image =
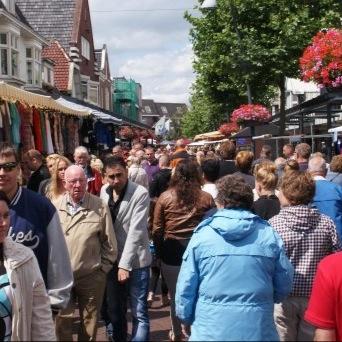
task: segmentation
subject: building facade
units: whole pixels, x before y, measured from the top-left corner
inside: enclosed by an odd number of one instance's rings
[[[41,35],[34,31],[25,18],[17,5],[15,0],[5,0],[0,2],[0,80],[16,86],[31,88],[42,88],[42,74],[45,69],[49,67],[51,71],[49,84],[53,85],[53,65],[48,61],[42,59],[42,51],[47,42]],[[48,78],[46,78],[45,82],[48,82]]]

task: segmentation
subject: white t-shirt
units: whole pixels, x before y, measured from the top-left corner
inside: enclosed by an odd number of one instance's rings
[[[216,199],[218,192],[215,184],[213,183],[207,183],[202,186],[202,190],[210,194],[213,198],[214,199]]]

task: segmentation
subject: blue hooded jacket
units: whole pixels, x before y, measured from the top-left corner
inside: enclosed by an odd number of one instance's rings
[[[342,241],[342,186],[326,180],[315,180],[315,194],[312,203],[312,207],[317,208],[319,212],[328,216],[335,222],[336,228],[340,241]]]
[[[209,218],[205,220],[197,227],[183,256],[183,261],[177,283],[176,298],[176,314],[184,323],[192,325],[190,341],[225,340],[279,340],[273,318],[274,302],[280,302],[290,293],[293,279],[293,268],[285,253],[282,240],[267,222],[247,210],[233,209],[222,209]]]

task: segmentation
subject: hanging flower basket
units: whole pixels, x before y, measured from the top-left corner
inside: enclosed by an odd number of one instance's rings
[[[312,43],[305,50],[302,57],[300,59],[300,65],[302,77],[304,81],[314,81],[321,87],[331,87],[336,88],[342,86],[342,30],[333,28],[328,30],[319,32],[316,35],[312,40]]]
[[[268,122],[271,120],[271,114],[266,107],[258,104],[249,104],[245,105],[241,105],[238,109],[234,110],[231,116],[231,121],[241,125],[249,126],[256,125]]]
[[[145,139],[149,139],[150,138],[150,134],[148,130],[146,129],[144,129],[140,132],[140,136]]]
[[[122,126],[119,131],[119,134],[120,138],[129,140],[133,138],[134,137],[134,133],[131,127],[127,126]]]
[[[228,123],[222,124],[219,128],[219,132],[224,135],[226,136],[230,136],[230,135],[239,131],[239,127],[236,122],[230,122]]]

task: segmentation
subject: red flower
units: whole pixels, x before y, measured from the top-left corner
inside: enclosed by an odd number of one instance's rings
[[[318,32],[314,38],[313,36],[312,43],[305,50],[302,57],[300,59],[300,65],[302,77],[304,81],[315,81],[319,86],[334,87],[338,87],[342,86],[342,30],[333,28],[323,32]]]
[[[238,109],[234,110],[231,116],[231,121],[234,122],[238,123],[242,123],[245,121],[251,121],[266,122],[270,121],[271,117],[271,113],[267,110],[267,108],[261,105],[257,104],[248,104],[246,105],[241,105]]]
[[[132,139],[134,137],[134,133],[131,127],[127,126],[122,126],[119,131],[119,136],[124,139]]]
[[[228,136],[239,131],[239,127],[236,122],[229,122],[231,123],[226,123],[221,125],[219,128],[220,133],[224,135]]]

